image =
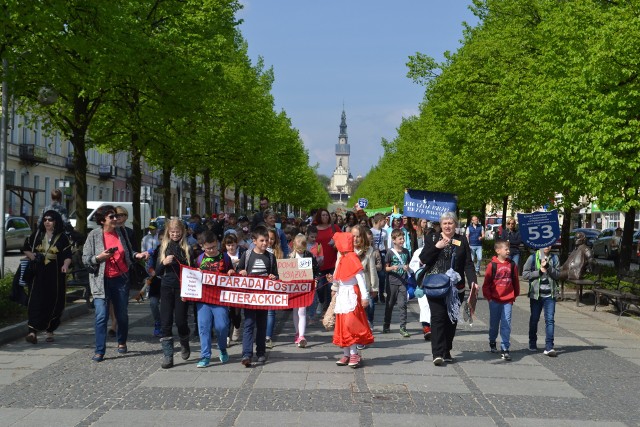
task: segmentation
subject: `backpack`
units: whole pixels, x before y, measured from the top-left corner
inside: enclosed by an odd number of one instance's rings
[[[518,271],[515,262],[510,259],[511,273],[512,284],[513,283],[515,283],[515,275]],[[491,275],[492,281],[495,277],[495,276],[497,269],[497,263],[493,261],[491,261],[492,270]]]

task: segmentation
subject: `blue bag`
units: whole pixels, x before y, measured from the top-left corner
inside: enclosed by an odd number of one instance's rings
[[[425,295],[429,298],[445,298],[450,291],[452,286],[451,279],[447,274],[442,273],[438,274],[429,274],[425,275],[422,281],[422,287]],[[455,257],[455,253],[454,252],[451,262],[451,269],[453,269]]]

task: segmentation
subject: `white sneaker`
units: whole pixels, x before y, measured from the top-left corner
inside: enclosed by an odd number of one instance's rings
[[[555,349],[549,349],[551,350],[546,350],[542,353],[550,357],[556,357],[557,355],[557,353]]]

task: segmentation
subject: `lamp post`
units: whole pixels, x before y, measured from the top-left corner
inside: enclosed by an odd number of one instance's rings
[[[6,193],[6,174],[7,152],[7,134],[8,112],[8,84],[7,80],[8,68],[8,61],[3,58],[2,63],[3,80],[2,78],[2,91],[0,127],[0,213],[2,216],[2,225],[0,228],[0,278],[4,278],[4,273],[5,261],[4,257],[5,249],[5,215]]]

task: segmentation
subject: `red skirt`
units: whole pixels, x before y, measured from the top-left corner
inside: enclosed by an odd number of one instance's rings
[[[371,332],[365,310],[361,304],[359,287],[355,284],[355,290],[358,296],[358,303],[353,311],[345,314],[336,314],[336,319],[334,332],[333,343],[339,347],[348,347],[357,344],[367,345],[374,342],[374,338]]]

